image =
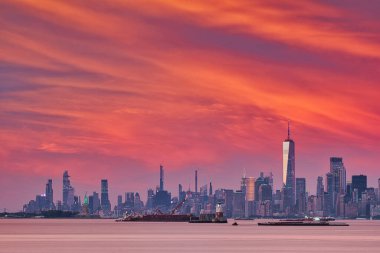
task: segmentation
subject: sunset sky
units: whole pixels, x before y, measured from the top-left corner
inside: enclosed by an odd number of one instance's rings
[[[287,120],[291,121],[292,136],[296,144],[296,177],[307,177],[307,190],[314,195],[317,176],[323,176],[329,171],[329,156],[342,156],[349,176],[362,173],[368,175],[369,184],[375,186],[380,174],[380,1],[363,0],[277,1],[132,1],[2,0],[0,4],[0,209],[20,210],[23,204],[43,193],[47,179],[53,178],[54,201],[62,200],[62,173],[68,170],[77,194],[100,192],[100,179],[108,178],[112,204],[116,204],[116,195],[129,191],[138,191],[146,202],[146,190],[159,184],[159,163],[164,164],[166,187],[176,197],[178,183],[194,188],[193,171],[199,168],[199,186],[212,181],[215,188],[238,189],[244,167],[248,176],[257,177],[260,171],[273,172],[276,188],[281,187],[282,167],[282,143],[287,133]]]

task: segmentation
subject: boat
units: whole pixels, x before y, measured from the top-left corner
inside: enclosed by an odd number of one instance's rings
[[[176,213],[182,206],[186,200],[186,198],[185,198],[169,213],[164,213],[157,209],[151,214],[127,213],[128,212],[126,212],[123,217],[116,220],[114,221],[119,222],[188,222],[192,219],[196,220],[197,218],[198,217],[194,217],[190,214],[178,214]]]
[[[277,221],[261,222],[257,224],[260,226],[349,226],[349,224],[341,222],[331,222],[331,220],[318,218],[306,218],[302,219],[289,219]]]
[[[248,218],[242,217],[238,217],[233,220],[255,220],[255,218]]]

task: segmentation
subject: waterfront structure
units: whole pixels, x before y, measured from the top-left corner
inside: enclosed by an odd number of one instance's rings
[[[295,198],[296,191],[295,168],[295,142],[291,139],[290,134],[290,127],[288,122],[288,134],[287,138],[283,143],[283,196],[284,194],[283,202],[283,206],[284,210],[288,210],[288,211],[292,210],[295,204],[296,199]]]
[[[102,179],[101,182],[101,201],[100,199],[101,205],[101,209],[103,210],[103,214],[108,216],[111,210],[111,205],[109,200],[108,187],[108,180],[106,179]]]

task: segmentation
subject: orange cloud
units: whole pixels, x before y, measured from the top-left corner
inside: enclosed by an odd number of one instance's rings
[[[108,177],[114,181],[115,192],[126,191],[125,187],[142,192],[149,186],[154,187],[156,180],[151,176],[160,162],[164,163],[173,178],[170,187],[174,188],[178,181],[187,182],[192,169],[200,167],[205,178],[213,178],[217,186],[236,187],[241,170],[244,166],[252,173],[272,170],[280,179],[281,167],[281,142],[286,134],[286,121],[291,119],[297,146],[297,168],[300,175],[313,179],[326,172],[328,156],[341,155],[348,159],[353,172],[362,166],[375,179],[380,136],[377,127],[380,120],[377,89],[379,53],[377,29],[379,22],[359,22],[361,17],[339,6],[299,1],[249,1],[245,2],[221,1],[195,1],[183,3],[175,1],[131,2],[122,1],[102,2],[95,1],[88,5],[74,1],[3,1],[4,13],[0,19],[3,28],[0,32],[0,136],[4,143],[0,147],[0,171],[6,171],[12,178],[26,174],[60,178],[63,169],[72,170],[74,176],[87,187],[97,187],[97,178]]]

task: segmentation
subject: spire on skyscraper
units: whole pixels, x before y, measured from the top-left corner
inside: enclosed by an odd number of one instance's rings
[[[290,122],[288,119],[288,140],[290,140]]]

